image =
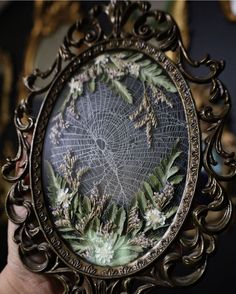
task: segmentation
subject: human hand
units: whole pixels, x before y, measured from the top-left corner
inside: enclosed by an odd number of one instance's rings
[[[13,236],[16,226],[10,220],[8,223],[8,258],[6,266],[0,275],[0,294],[15,294],[19,293],[30,294],[42,294],[62,293],[62,287],[56,279],[39,274],[33,273],[26,269],[22,263],[19,257],[18,250],[18,246],[13,240]]]
[[[13,224],[9,219],[8,224],[8,255],[7,264],[3,270],[0,275],[0,294],[15,294],[19,293],[30,294],[42,294],[62,293],[62,287],[59,281],[54,278],[50,277],[44,275],[31,272],[23,265],[20,259],[18,251],[18,245],[14,242],[13,238],[17,225]],[[24,159],[22,161],[17,163],[16,173],[20,173],[22,169],[21,164]],[[18,206],[18,213],[20,214],[24,213],[24,208]]]

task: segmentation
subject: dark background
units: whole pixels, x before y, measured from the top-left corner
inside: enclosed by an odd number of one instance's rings
[[[215,59],[224,59],[226,62],[226,68],[221,77],[231,93],[233,104],[233,108],[231,112],[230,127],[236,134],[236,38],[236,22],[229,22],[224,16],[219,1],[192,1],[188,3],[189,24],[191,41],[190,44],[190,50],[192,57],[198,59],[209,53]],[[13,70],[14,80],[10,98],[10,105],[12,113],[17,99],[18,87],[18,82],[21,76],[23,65],[24,54],[27,42],[33,23],[33,2],[19,2],[17,1],[8,3],[0,9],[0,48],[10,53],[14,66]],[[196,285],[183,289],[159,289],[149,293],[200,293],[223,293],[236,293],[235,287],[236,271],[236,241],[235,218],[234,216],[232,222],[227,231],[220,235],[216,253],[210,257],[206,273],[200,281]],[[6,248],[6,223],[2,218],[0,221],[0,270],[5,266],[7,253]],[[9,140],[16,143],[16,138],[12,118],[11,122],[0,138],[1,159],[3,159],[2,150],[4,141]],[[94,4],[91,2],[83,2],[85,9]]]

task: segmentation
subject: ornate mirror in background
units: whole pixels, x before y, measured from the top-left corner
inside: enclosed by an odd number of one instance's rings
[[[236,1],[234,0],[227,0],[225,1],[220,1],[225,17],[230,21],[231,21],[235,22],[236,20]]]
[[[221,182],[232,178],[235,174],[235,163],[233,156],[224,150],[221,143],[221,135],[231,104],[228,92],[218,78],[224,64],[207,57],[200,61],[193,61],[184,48],[178,28],[170,15],[158,10],[152,10],[148,2],[113,1],[108,4],[99,4],[70,27],[51,67],[45,72],[37,70],[25,78],[25,84],[30,93],[26,100],[19,105],[16,112],[15,121],[19,142],[19,149],[16,157],[3,166],[3,176],[14,184],[8,195],[6,206],[9,218],[19,225],[14,237],[18,240],[22,262],[32,271],[55,275],[64,284],[65,293],[145,293],[157,286],[187,286],[197,281],[205,271],[208,255],[214,251],[216,234],[224,229],[231,219],[232,205],[225,192]],[[190,83],[211,85],[208,102],[198,110],[190,90]],[[44,95],[44,101],[35,121],[31,108],[37,95]],[[205,77],[196,76],[186,69],[186,64],[193,69],[206,66],[208,73]],[[15,205],[25,207],[24,215],[18,214]],[[216,168],[217,164],[226,165],[228,173]],[[35,85],[45,78],[48,82],[41,88]],[[219,218],[209,218],[209,213],[221,213]],[[166,55],[173,51],[177,58],[170,60]],[[12,174],[20,161],[21,165],[20,173]]]
[[[81,12],[81,5],[79,1],[46,1],[41,0],[37,1],[34,1],[34,12],[33,25],[26,48],[23,65],[23,76],[29,75],[35,68],[39,68],[45,72],[51,62],[57,53],[59,47],[63,40],[63,38],[71,24],[75,21],[80,18]],[[19,100],[26,96],[28,92],[21,81],[19,83]],[[34,102],[34,106],[35,112],[38,112],[44,96],[38,95]],[[37,85],[39,87],[44,87],[42,86],[48,82],[45,76],[45,80],[41,80]]]

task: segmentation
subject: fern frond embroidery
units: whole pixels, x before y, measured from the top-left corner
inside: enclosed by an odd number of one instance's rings
[[[79,159],[69,152],[64,157],[65,162],[61,165],[60,172],[55,172],[53,166],[48,162],[46,162],[46,170],[49,181],[48,190],[48,196],[55,225],[63,237],[77,254],[93,264],[104,266],[116,266],[128,264],[142,255],[159,242],[163,234],[163,229],[168,227],[178,208],[174,201],[175,195],[175,186],[179,184],[185,177],[180,174],[180,170],[176,163],[182,153],[179,149],[179,140],[177,140],[167,155],[162,159],[160,163],[149,176],[147,180],[142,183],[138,191],[134,196],[129,207],[125,208],[115,203],[110,196],[105,194],[100,191],[99,185],[95,185],[90,195],[82,195],[80,189],[81,178],[84,174],[83,169],[78,167]]]

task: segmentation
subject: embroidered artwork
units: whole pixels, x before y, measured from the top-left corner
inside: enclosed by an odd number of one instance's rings
[[[57,230],[68,245],[77,255],[92,264],[103,266],[116,266],[125,265],[144,255],[160,241],[168,229],[178,209],[184,188],[188,159],[188,134],[183,106],[177,88],[164,68],[144,54],[131,51],[117,51],[103,54],[81,68],[70,80],[58,99],[50,118],[44,144],[43,180],[46,199],[50,208],[51,216]]]

